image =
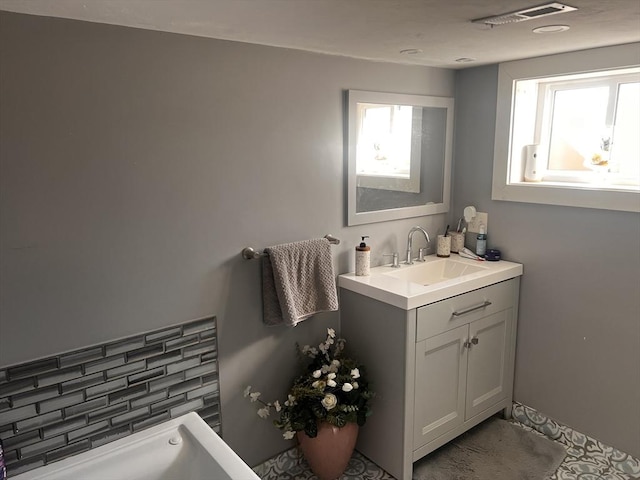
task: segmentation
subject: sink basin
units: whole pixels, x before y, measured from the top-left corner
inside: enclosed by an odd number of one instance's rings
[[[417,262],[412,265],[402,264],[400,268],[393,268],[389,266],[372,267],[370,276],[357,276],[353,273],[340,275],[337,282],[340,287],[403,309],[408,310],[458,295],[522,275],[523,269],[521,264],[501,260],[496,262],[481,261],[463,258],[456,255],[449,258],[442,258],[433,255],[426,257],[426,262]]]
[[[460,277],[486,271],[487,267],[465,263],[451,259],[442,258],[434,261],[415,263],[411,268],[399,268],[392,272],[383,274],[403,280],[423,285],[430,285]]]

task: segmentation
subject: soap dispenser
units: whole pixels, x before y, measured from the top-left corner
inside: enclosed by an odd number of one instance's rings
[[[361,236],[362,241],[356,248],[356,266],[355,270],[356,276],[370,276],[370,253],[371,247],[366,245],[365,240],[369,236]]]

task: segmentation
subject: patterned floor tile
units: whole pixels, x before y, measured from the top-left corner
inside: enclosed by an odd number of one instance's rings
[[[310,470],[308,464],[299,453],[297,448],[292,448],[254,468],[254,470],[262,480],[315,480],[316,478]],[[351,458],[347,467],[340,480],[395,480],[394,478],[358,452],[356,451]]]
[[[640,460],[559,423],[522,404],[514,403],[513,412],[513,423],[536,434],[545,436],[565,446],[568,455],[550,480],[633,480],[640,479]],[[316,479],[297,449],[293,448],[254,468],[257,474],[264,480],[312,480]],[[354,452],[349,464],[340,480],[394,480],[394,478],[358,452]]]
[[[547,436],[567,447],[567,456],[552,480],[623,480],[640,479],[640,460],[602,443],[588,436],[552,420],[529,407],[518,403],[514,403],[513,414],[514,421],[518,422],[525,427]]]

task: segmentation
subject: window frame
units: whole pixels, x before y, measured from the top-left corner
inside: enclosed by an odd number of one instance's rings
[[[611,129],[611,136],[615,137],[615,121],[621,84],[640,83],[640,71],[630,73],[628,69],[619,69],[605,72],[589,78],[574,79],[566,78],[539,82],[538,103],[538,113],[542,118],[536,121],[536,128],[534,134],[535,143],[544,144],[550,149],[546,153],[548,158],[551,148],[552,128],[555,113],[556,93],[564,91],[574,91],[579,89],[607,87],[608,91],[607,108],[604,121],[606,126]],[[566,178],[572,178],[575,183],[584,183],[593,185],[591,179],[593,172],[586,170],[570,170],[548,170],[543,177],[543,182],[571,182]],[[618,186],[625,184],[615,172],[609,175],[613,185]]]
[[[512,109],[515,99],[515,81],[522,80],[637,67],[640,66],[640,42],[622,45],[574,52],[499,64],[497,97],[492,192],[492,199],[497,200],[626,211],[640,212],[640,190],[629,190],[628,187],[612,185],[605,188],[593,188],[590,184],[546,181],[540,183],[534,182],[514,182],[509,179],[512,165],[511,152],[513,120]]]

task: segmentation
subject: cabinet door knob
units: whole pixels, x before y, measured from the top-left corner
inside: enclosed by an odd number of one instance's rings
[[[477,345],[479,343],[479,339],[476,337],[474,337],[469,340],[471,341],[466,341],[463,343],[463,347],[467,348],[471,348],[473,345]]]

